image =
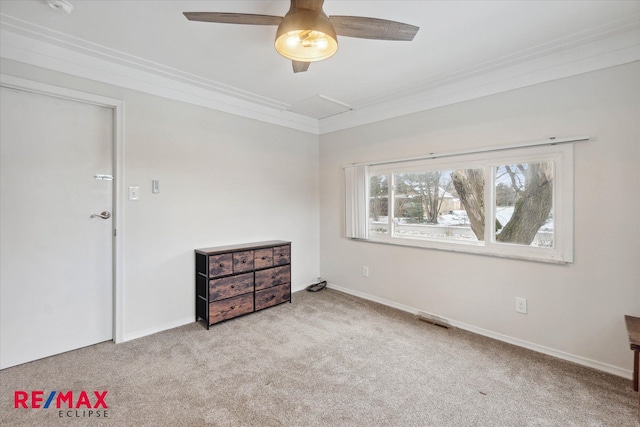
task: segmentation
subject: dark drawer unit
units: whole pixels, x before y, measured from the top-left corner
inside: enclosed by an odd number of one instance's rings
[[[290,264],[290,245],[284,245],[273,248],[274,256],[274,265],[283,265]]]
[[[255,309],[256,311],[276,305],[290,300],[290,285],[284,284],[261,290],[255,292]]]
[[[195,250],[196,289],[195,308],[195,320],[204,319],[208,330],[210,325],[286,302],[291,302],[291,243],[284,241],[266,241],[262,242],[199,249]]]
[[[214,302],[209,304],[209,314],[210,316],[209,323],[213,324],[245,314],[250,313],[254,311],[254,302],[253,293],[249,293],[242,295]]]
[[[268,288],[274,286],[283,284],[290,283],[290,264],[285,266],[280,266],[258,271],[255,272],[255,289],[258,290]]]
[[[254,288],[254,278],[253,273],[246,273],[238,275],[209,280],[209,302],[211,302],[253,292]]]
[[[254,268],[258,269],[270,267],[273,265],[273,248],[269,248],[265,249],[254,250]]]

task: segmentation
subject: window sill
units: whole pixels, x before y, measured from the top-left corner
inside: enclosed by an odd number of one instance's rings
[[[497,251],[487,247],[483,242],[475,242],[464,244],[430,241],[423,241],[411,240],[403,241],[403,239],[368,239],[348,238],[348,240],[378,244],[422,249],[439,250],[467,254],[478,255],[509,259],[564,265],[573,263],[573,260],[567,260],[557,255],[544,254],[518,253]]]

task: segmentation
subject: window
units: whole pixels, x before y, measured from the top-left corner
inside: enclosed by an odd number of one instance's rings
[[[367,200],[366,209],[360,209],[361,221],[369,227],[361,240],[534,260],[565,263],[573,261],[573,144],[561,144],[485,152],[426,159],[367,165],[365,179],[367,190],[360,196]]]

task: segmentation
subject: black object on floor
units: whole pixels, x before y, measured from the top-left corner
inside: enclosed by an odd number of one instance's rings
[[[312,292],[317,292],[325,288],[327,284],[327,282],[323,280],[315,284],[311,285],[306,288],[307,291]]]

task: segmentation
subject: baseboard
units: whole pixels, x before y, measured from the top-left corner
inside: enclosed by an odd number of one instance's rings
[[[293,293],[298,292],[304,290],[309,286],[315,284],[315,282],[310,282],[310,283],[299,285],[292,285],[292,287],[291,292]]]
[[[120,342],[124,342],[140,338],[157,333],[178,327],[183,326],[187,324],[195,322],[194,316],[190,316],[190,317],[156,326],[155,327],[131,333],[127,333],[123,334],[123,340]]]
[[[194,322],[196,318],[192,317],[187,318],[171,322],[158,326],[144,330],[131,333],[125,333],[121,342],[124,342],[140,338],[160,332],[178,327]],[[300,291],[305,290],[307,286],[314,284],[313,282],[310,283],[296,286],[292,286],[292,293]]]
[[[558,350],[519,339],[464,323],[453,319],[447,318],[452,326],[474,333],[531,350],[554,357],[605,372],[628,379],[632,380],[632,371],[628,370]],[[346,288],[332,283],[328,283],[327,287],[341,292],[398,309],[415,315],[422,310],[362,292]],[[433,313],[429,313],[440,316],[439,314]]]

